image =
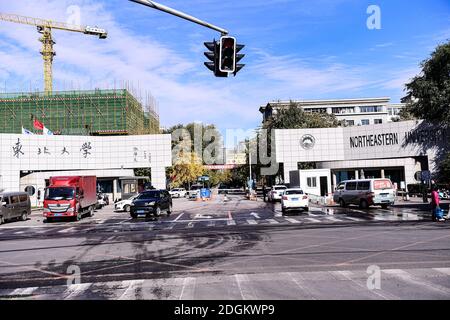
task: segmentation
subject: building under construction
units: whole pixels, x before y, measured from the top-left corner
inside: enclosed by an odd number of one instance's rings
[[[34,119],[39,120],[47,128],[56,134],[67,135],[131,135],[154,134],[160,133],[159,126],[159,117],[155,109],[138,101],[128,90],[122,89],[118,90],[66,91],[47,93],[42,92],[13,94],[9,93],[0,94],[0,133],[22,133],[22,127],[39,134],[43,132],[33,128]]]

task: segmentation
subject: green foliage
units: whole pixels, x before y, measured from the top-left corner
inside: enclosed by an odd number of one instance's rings
[[[421,63],[422,70],[421,74],[413,78],[411,82],[406,85],[407,94],[401,101],[407,104],[407,111],[416,118],[423,119],[436,123],[446,124],[450,124],[450,110],[449,106],[450,100],[450,41],[437,47],[430,58]]]
[[[299,106],[295,103],[291,101],[289,107],[285,109],[280,109],[276,115],[269,120],[264,124],[263,128],[268,129],[293,129],[316,128],[331,128],[339,126],[339,122],[335,116],[336,115],[325,113],[312,113],[306,112]]]
[[[438,178],[439,176],[439,181],[443,183],[450,183],[450,152],[448,152],[446,157],[440,164],[439,173]]]

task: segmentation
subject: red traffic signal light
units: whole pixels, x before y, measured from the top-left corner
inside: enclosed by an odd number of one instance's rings
[[[219,58],[219,71],[224,72],[230,73],[234,73],[236,68],[236,39],[233,37],[225,36],[220,38],[219,51],[220,51]]]

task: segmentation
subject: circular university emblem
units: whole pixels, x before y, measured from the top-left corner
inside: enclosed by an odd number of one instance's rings
[[[311,135],[307,134],[302,137],[300,143],[303,149],[308,150],[312,149],[314,147],[315,143],[315,138]]]

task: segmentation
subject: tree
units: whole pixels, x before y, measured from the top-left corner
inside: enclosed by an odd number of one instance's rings
[[[402,102],[407,103],[406,111],[415,117],[420,119],[424,119],[434,123],[445,124],[450,124],[450,110],[449,106],[450,102],[450,41],[438,46],[429,59],[426,60],[421,63],[422,70],[421,74],[413,78],[411,82],[406,85],[407,95],[402,98]]]
[[[305,112],[301,106],[292,101],[291,101],[287,109],[280,109],[276,115],[266,122],[263,126],[264,129],[293,129],[316,128],[331,128],[339,126],[339,122],[334,114],[322,113],[311,113]]]
[[[184,144],[192,152],[197,152],[198,157],[204,160],[204,164],[206,159],[203,159],[203,152],[208,148],[213,151],[212,156],[216,158],[218,163],[223,159],[218,152],[222,152],[223,143],[221,134],[214,124],[207,125],[199,123],[190,123],[186,125],[178,124],[162,131],[165,134],[172,134],[172,149],[179,144]],[[195,144],[197,141],[201,141],[201,148],[195,148]],[[184,130],[187,135],[179,136],[180,130]]]
[[[450,183],[450,152],[448,152],[445,159],[441,162],[438,175],[439,179],[439,181],[441,181],[445,183]]]
[[[201,160],[195,152],[185,153],[181,152],[178,156],[169,172],[168,172],[171,179],[170,185],[171,189],[185,185],[189,185],[189,188],[191,183],[197,181],[198,177],[202,176],[205,170]]]

